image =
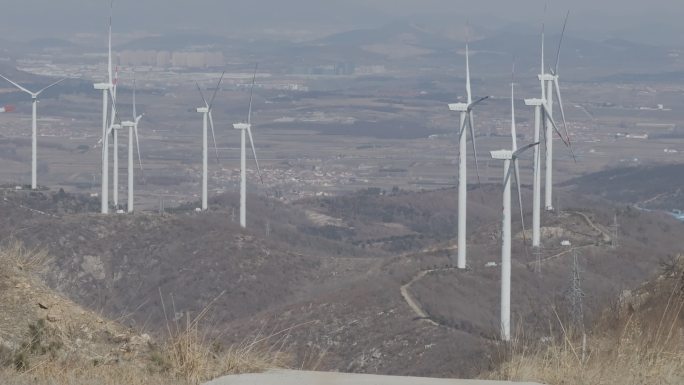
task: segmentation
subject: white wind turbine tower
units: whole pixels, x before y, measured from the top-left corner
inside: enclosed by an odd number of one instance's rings
[[[113,184],[112,189],[114,206],[117,213],[119,212],[119,201],[118,197],[119,187],[119,148],[118,141],[119,131],[124,127],[119,123],[114,123],[112,132],[113,138],[113,175],[112,180]],[[116,99],[117,95],[117,87],[119,79],[118,72],[118,66],[117,66],[113,83],[112,94],[113,99]],[[112,107],[110,120],[113,122],[117,120],[116,112],[113,105]]]
[[[218,151],[216,143],[213,118],[212,113],[213,104],[225,74],[225,70],[222,74],[216,87],[212,98],[210,102],[207,101],[201,88],[197,82],[196,84],[204,104],[204,107],[199,107],[195,110],[199,113],[203,114],[203,161],[202,184],[202,205],[201,210],[205,212],[208,208],[208,124],[210,124],[212,136],[214,143],[214,148],[216,152],[216,160],[219,161]]]
[[[545,82],[542,80],[542,98],[538,99],[525,99],[526,105],[534,107],[535,111],[534,126],[534,143],[540,142],[540,137],[542,130],[542,125],[552,127],[555,132],[567,147],[569,144],[561,134],[554,120],[547,103],[545,86]],[[534,166],[533,189],[533,228],[532,243],[533,247],[541,247],[541,152],[539,146],[534,147]],[[542,28],[542,66],[542,70],[544,67],[544,28]],[[552,141],[552,133],[547,134],[547,130],[544,130],[545,142]]]
[[[502,221],[502,254],[501,269],[502,273],[501,284],[501,338],[505,341],[509,341],[511,337],[510,327],[511,279],[511,185],[510,181],[511,175],[515,176],[514,167],[511,167],[511,162],[517,163],[519,156],[528,149],[538,146],[539,143],[534,143],[523,147],[516,151],[506,150],[492,151],[491,155],[494,160],[504,160],[503,220]],[[520,183],[519,179],[515,177],[519,199],[521,202]]]
[[[136,98],[136,86],[135,77],[134,75],[133,86],[133,121],[126,121],[122,122],[122,127],[128,129],[128,189],[127,212],[132,214],[134,211],[134,146],[133,141],[135,138],[135,145],[137,149],[138,158],[141,172],[144,172],[143,167],[140,150],[138,128],[140,120],[141,120],[145,114],[137,115]]]
[[[470,131],[473,154],[475,159],[476,169],[478,184],[480,183],[479,168],[475,141],[474,122],[472,111],[475,106],[489,97],[484,97],[474,102],[472,101],[471,83],[469,59],[469,45],[466,43],[466,84],[467,102],[449,104],[449,109],[460,113],[459,152],[459,168],[458,211],[458,246],[457,267],[460,269],[466,269],[466,249],[467,187],[467,146],[466,125]]]
[[[548,118],[546,122],[545,141],[545,207],[546,211],[553,211],[553,139],[552,124],[549,119],[553,117],[554,97],[554,93],[558,100],[564,128],[565,132],[565,141],[569,146],[570,143],[560,89],[559,82],[559,65],[560,53],[569,15],[569,11],[565,18],[556,56],[555,67],[551,67],[548,74],[544,65],[544,36],[542,31],[542,72],[538,77],[541,83],[542,95],[542,99],[546,99],[548,110]],[[575,158],[571,145],[570,147],[571,155]]]
[[[109,172],[109,152],[107,135],[108,135],[109,124],[108,113],[107,109],[109,104],[108,99],[113,89],[112,58],[112,17],[110,16],[109,21],[108,44],[108,83],[98,83],[94,84],[94,89],[102,91],[103,98],[102,101],[102,137],[101,141],[103,146],[101,164],[102,168],[101,181],[101,214],[107,214],[109,210],[108,192]]]
[[[0,74],[0,77],[7,81],[20,90],[30,95],[32,99],[32,172],[31,187],[33,190],[37,189],[37,111],[38,97],[46,90],[62,82],[67,79],[63,79],[51,84],[36,92],[29,91],[28,89]]]
[[[511,224],[511,187],[510,180],[512,175],[515,179],[518,196],[523,234],[525,234],[525,226],[520,183],[518,160],[521,154],[533,147],[538,147],[538,142],[526,146],[520,149],[517,148],[517,136],[515,118],[514,93],[514,85],[512,82],[511,103],[512,112],[511,121],[512,150],[491,151],[491,155],[493,159],[504,161],[504,176],[502,234],[501,287],[501,337],[503,341],[510,341],[511,335],[511,305],[511,241],[512,237]],[[513,161],[513,167],[510,166]]]
[[[113,91],[114,86],[108,90],[111,98],[111,119],[104,133],[104,139],[102,144],[104,149],[109,149],[109,143],[110,135],[117,130],[121,129],[122,127],[121,123],[116,123],[114,120],[117,114],[117,108],[116,97]],[[107,204],[106,208],[107,210],[102,212],[106,214],[108,211],[108,201],[103,201]],[[103,155],[108,156],[108,151],[103,151]],[[103,183],[103,187],[107,188],[107,183]],[[105,178],[104,181],[108,181]]]
[[[253,98],[253,94],[257,69],[256,65],[250,92],[249,113],[248,111],[247,123],[237,123],[233,125],[233,128],[240,131],[241,137],[241,167],[240,190],[240,224],[242,228],[246,228],[246,202],[247,194],[246,189],[247,185],[246,164],[246,133],[249,137],[251,146],[258,173],[262,183],[263,181],[257,157],[251,129],[251,121]]]

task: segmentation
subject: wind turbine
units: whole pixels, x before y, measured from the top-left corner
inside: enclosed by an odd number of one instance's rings
[[[251,128],[251,121],[253,98],[253,94],[258,64],[255,68],[250,94],[249,110],[246,123],[237,123],[233,125],[233,128],[240,131],[241,137],[241,169],[240,192],[240,225],[242,228],[246,228],[246,200],[247,196],[246,189],[247,184],[246,165],[246,134],[248,134],[259,177],[260,177],[262,184],[263,180],[257,158]]]
[[[36,191],[37,187],[37,109],[38,99],[41,94],[48,89],[66,80],[67,79],[62,79],[47,86],[37,92],[33,92],[2,75],[0,77],[7,81],[20,90],[30,95],[32,99],[32,171],[31,188]]]
[[[134,137],[137,150],[138,158],[141,172],[144,172],[141,157],[139,141],[138,128],[139,123],[145,114],[137,115],[136,98],[136,84],[135,77],[134,75],[133,86],[133,121],[126,121],[122,122],[122,126],[128,129],[128,189],[127,212],[132,214],[134,211],[134,147],[133,143]]]
[[[553,134],[551,127],[567,147],[570,146],[559,130],[548,104],[545,79],[541,78],[542,97],[539,99],[525,99],[526,105],[534,107],[535,112],[534,143],[540,142],[540,136],[544,124],[544,131],[545,143],[552,142]],[[537,145],[534,149],[534,167],[533,190],[533,238],[532,243],[533,247],[541,247],[541,153],[540,149]],[[544,69],[544,25],[542,29],[541,50],[541,68]]]
[[[531,148],[538,146],[539,143],[534,143],[523,147],[515,151],[507,150],[492,151],[491,155],[494,160],[504,160],[504,176],[502,233],[501,290],[501,338],[505,341],[510,341],[511,336],[510,327],[511,279],[511,182],[510,184],[511,174],[515,177],[519,201],[521,202],[520,181],[515,173],[515,167],[511,167],[511,162],[516,163],[521,154]],[[523,234],[525,232],[523,223]]]
[[[467,207],[467,145],[466,126],[468,126],[470,132],[473,154],[475,159],[476,171],[478,182],[480,185],[479,167],[476,146],[476,139],[474,129],[474,121],[472,113],[474,107],[489,97],[484,97],[474,102],[472,101],[471,83],[469,59],[469,44],[466,44],[466,86],[467,102],[449,104],[449,109],[460,113],[459,152],[459,175],[458,210],[458,246],[457,267],[460,269],[466,269],[466,229]]]
[[[197,82],[196,84],[202,99],[204,103],[204,107],[199,107],[195,110],[199,113],[203,114],[203,162],[202,185],[202,205],[201,210],[205,212],[208,208],[208,122],[210,126],[215,149],[217,163],[219,160],[218,151],[216,143],[213,118],[212,113],[213,104],[225,74],[225,70],[220,78],[210,102],[207,101],[201,88]]]
[[[525,237],[525,225],[520,180],[518,158],[526,151],[533,147],[537,148],[540,142],[536,142],[518,149],[517,142],[517,135],[515,113],[515,94],[514,89],[515,85],[513,81],[511,84],[511,126],[512,150],[491,151],[491,155],[494,160],[504,160],[504,176],[502,229],[501,292],[501,337],[503,341],[509,341],[511,337],[510,329],[511,321],[510,313],[511,293],[511,240],[512,236],[511,227],[511,187],[510,182],[511,176],[515,177],[523,236]],[[510,166],[513,161],[513,167]]]
[[[110,15],[109,20],[108,43],[108,83],[98,83],[94,84],[94,89],[102,91],[102,142],[103,143],[101,164],[102,168],[101,181],[101,214],[107,214],[109,210],[108,192],[109,172],[108,165],[109,155],[108,140],[107,138],[109,126],[108,111],[108,98],[112,92],[113,88],[112,59],[112,16]],[[114,116],[112,115],[112,121]]]
[[[548,110],[548,118],[546,122],[545,141],[545,207],[546,211],[553,211],[553,140],[552,125],[550,120],[553,116],[554,98],[554,92],[558,102],[562,118],[565,134],[565,140],[569,147],[573,158],[575,158],[570,142],[561,94],[560,91],[558,70],[559,66],[560,53],[569,15],[569,10],[565,18],[556,56],[555,67],[550,67],[548,74],[544,64],[544,32],[542,32],[542,69],[541,73],[538,77],[541,83],[542,95],[542,99],[546,99]]]

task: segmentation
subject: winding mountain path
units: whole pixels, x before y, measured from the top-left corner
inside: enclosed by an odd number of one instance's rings
[[[404,300],[410,308],[415,314],[417,319],[423,320],[433,326],[445,326],[433,320],[411,293],[409,288],[429,274],[440,271],[451,270],[455,268],[442,268],[440,269],[421,270],[407,283],[401,286],[400,291]],[[611,243],[612,239],[612,235],[598,225],[585,213],[576,211],[568,211],[568,213],[579,216],[593,229],[603,237],[604,243]],[[593,243],[569,248],[558,253],[542,259],[542,264],[562,257],[578,250],[589,248],[595,246]],[[536,261],[533,261],[526,264],[529,266],[535,265]],[[448,250],[453,250],[457,247],[448,247]],[[437,249],[431,249],[432,252]]]
[[[425,270],[421,271],[416,275],[406,284],[401,286],[400,290],[401,294],[405,301],[419,319],[423,320],[434,326],[441,326],[429,317],[429,316],[415,299],[409,290],[412,285],[423,278],[428,274],[439,270],[434,269],[432,270]]]

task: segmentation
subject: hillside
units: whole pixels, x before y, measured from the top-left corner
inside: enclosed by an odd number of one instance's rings
[[[6,242],[0,249],[0,380],[3,384],[24,383],[17,377],[17,373],[32,371],[37,381],[59,373],[59,378],[65,379],[72,378],[70,372],[90,368],[97,368],[98,375],[111,376],[113,371],[121,371],[124,378],[129,378],[134,383],[138,383],[130,375],[143,372],[145,366],[150,364],[149,357],[154,348],[154,341],[146,334],[142,334],[84,308],[46,286],[40,278],[49,262],[49,256],[45,252],[27,249],[15,241]],[[153,376],[145,376],[149,381]]]
[[[680,209],[684,208],[684,195],[681,190],[684,183],[684,175],[681,171],[683,165],[673,164],[667,165],[663,164],[634,167],[628,167],[611,169],[577,178],[566,183],[567,186],[572,187],[579,193],[599,196],[612,201],[635,205],[648,209],[667,210]]]
[[[194,316],[212,302],[207,322],[209,332],[225,346],[240,345],[246,336],[275,334],[282,339],[278,349],[290,353],[295,367],[355,372],[472,378],[497,363],[498,268],[484,265],[498,260],[499,207],[483,205],[500,195],[499,186],[487,185],[471,193],[470,271],[458,272],[449,267],[455,232],[455,191],[450,189],[427,192],[382,191],[368,190],[344,196],[306,200],[289,205],[263,198],[250,199],[250,230],[242,231],[231,219],[236,196],[226,195],[215,198],[208,213],[199,214],[181,207],[168,212],[104,217],[87,211],[88,199],[67,194],[6,191],[0,206],[0,237],[14,236],[32,247],[45,246],[54,258],[46,275],[48,284],[84,306],[101,310],[104,315],[150,332],[155,338],[163,335],[167,317],[175,321]],[[587,321],[596,319],[601,309],[623,290],[634,287],[657,271],[660,261],[684,248],[680,224],[669,216],[621,207],[563,192],[564,214],[544,216],[545,233],[550,234],[542,258],[542,275],[535,273],[535,257],[522,243],[519,226],[514,248],[514,318],[518,325],[543,338],[548,332],[547,321],[554,307],[566,318],[571,254],[576,251],[585,270]],[[620,216],[622,240],[614,250],[608,235],[615,212]],[[572,239],[573,249],[563,249],[559,244],[561,239]],[[163,311],[162,299],[173,304],[171,315]],[[424,320],[415,307],[428,317]]]

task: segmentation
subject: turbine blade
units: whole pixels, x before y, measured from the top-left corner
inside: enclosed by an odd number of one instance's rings
[[[33,95],[33,93],[27,89],[15,82],[0,74],[0,77],[7,81],[13,85],[17,88],[26,93]]]
[[[217,145],[214,126],[213,117],[211,110],[208,113],[211,130],[213,140],[214,144],[216,159],[217,163],[220,163],[219,159],[219,155]]]
[[[459,135],[458,133],[459,141],[465,133],[466,131],[466,126],[468,123],[468,118],[464,119],[463,123],[460,128]]]
[[[110,121],[110,126],[113,125],[117,114],[117,108],[116,95],[113,89],[110,88],[108,91],[109,95],[110,95],[112,108],[112,113]]]
[[[569,9],[568,11],[565,18],[562,31],[559,42],[556,58],[555,69],[553,74],[557,76],[559,69],[559,62],[561,49],[566,29],[567,23],[570,13]]]
[[[545,25],[544,22],[542,26],[541,41],[541,70],[540,75],[544,75],[545,73],[545,57],[544,59],[545,53],[544,49],[545,47]],[[542,76],[541,82],[542,94],[542,100],[546,100],[546,96],[545,83]]]
[[[570,147],[570,145],[565,139],[558,128],[558,127],[548,109],[548,108],[545,103],[542,104],[544,121],[550,121],[554,130],[561,140],[562,140],[566,147]]]
[[[514,81],[515,61],[513,67],[513,78],[511,84],[511,129],[512,145],[512,149],[514,152],[517,151],[517,131],[516,126],[515,103],[515,85]]]
[[[136,90],[137,86],[136,81],[135,72],[133,72],[133,91],[132,98],[133,108],[133,117],[134,121],[137,120],[138,114],[137,116],[136,96]]]
[[[203,92],[198,82],[196,82],[196,85],[201,97],[203,102],[204,102],[206,108],[209,108],[209,104],[208,104]]]
[[[110,15],[109,19],[108,40],[108,79],[110,84],[113,84],[112,61],[112,22],[113,4],[113,0],[112,0],[110,4]]]
[[[139,119],[135,122],[134,127],[134,131],[137,150],[140,168],[143,180],[143,182],[145,178],[144,175],[144,170],[141,155],[138,130],[138,125]]]
[[[559,84],[558,77],[555,77],[554,79],[556,95],[559,103],[565,134],[566,139],[573,158],[576,164],[577,161],[569,134],[568,130],[567,123],[564,111],[564,107],[563,103]]]
[[[513,59],[511,77],[511,83],[513,84],[515,82],[515,78],[516,62],[516,58],[514,55]]]
[[[208,108],[211,110],[212,107],[216,97],[219,90],[226,71],[224,70],[222,74],[214,91],[214,93],[209,104],[208,103]]]
[[[37,97],[39,95],[48,89],[53,87],[67,80],[68,79],[64,78],[51,84],[38,91],[36,94]]]
[[[471,137],[471,141],[475,162],[476,174],[478,182],[478,186],[482,187],[481,186],[481,180],[479,170],[479,159],[477,154],[476,143],[476,139],[475,135],[473,118],[472,113],[469,112],[468,115],[469,125]]]
[[[530,149],[540,144],[539,142],[535,142],[537,143],[532,143],[525,146],[517,150],[512,154],[512,158],[515,159],[519,158],[520,155]]]
[[[250,93],[250,99],[249,106],[247,123],[251,125],[251,120],[253,101],[253,94],[255,83],[256,76],[258,68],[258,64],[259,63],[255,64],[255,68]]]
[[[472,104],[471,77],[470,75],[469,54],[469,43],[467,43],[466,46],[466,86],[467,98],[467,102],[469,105]]]
[[[115,71],[114,79],[113,84],[113,90],[115,97],[117,94],[118,85],[119,77],[119,69],[117,64]]]
[[[476,101],[469,104],[468,109],[471,110],[477,105],[481,103],[490,98],[491,97],[487,96],[481,98]]]
[[[517,194],[520,213],[520,217],[522,228],[523,239],[524,245],[527,245],[526,229],[524,215],[524,209],[523,205],[520,178],[518,159],[513,159],[514,167],[510,169],[514,171],[514,177],[516,185]]]
[[[111,96],[113,101],[115,101],[117,96],[118,71],[118,67],[117,65],[116,73],[115,77],[113,81],[112,86],[109,90],[109,92]],[[111,117],[110,120],[110,124],[114,124],[117,114],[117,112],[113,105],[112,107]]]
[[[248,126],[247,130],[252,150],[256,165],[257,166],[258,174],[262,184],[264,184],[263,178],[260,169],[253,139],[251,128],[251,126]]]

